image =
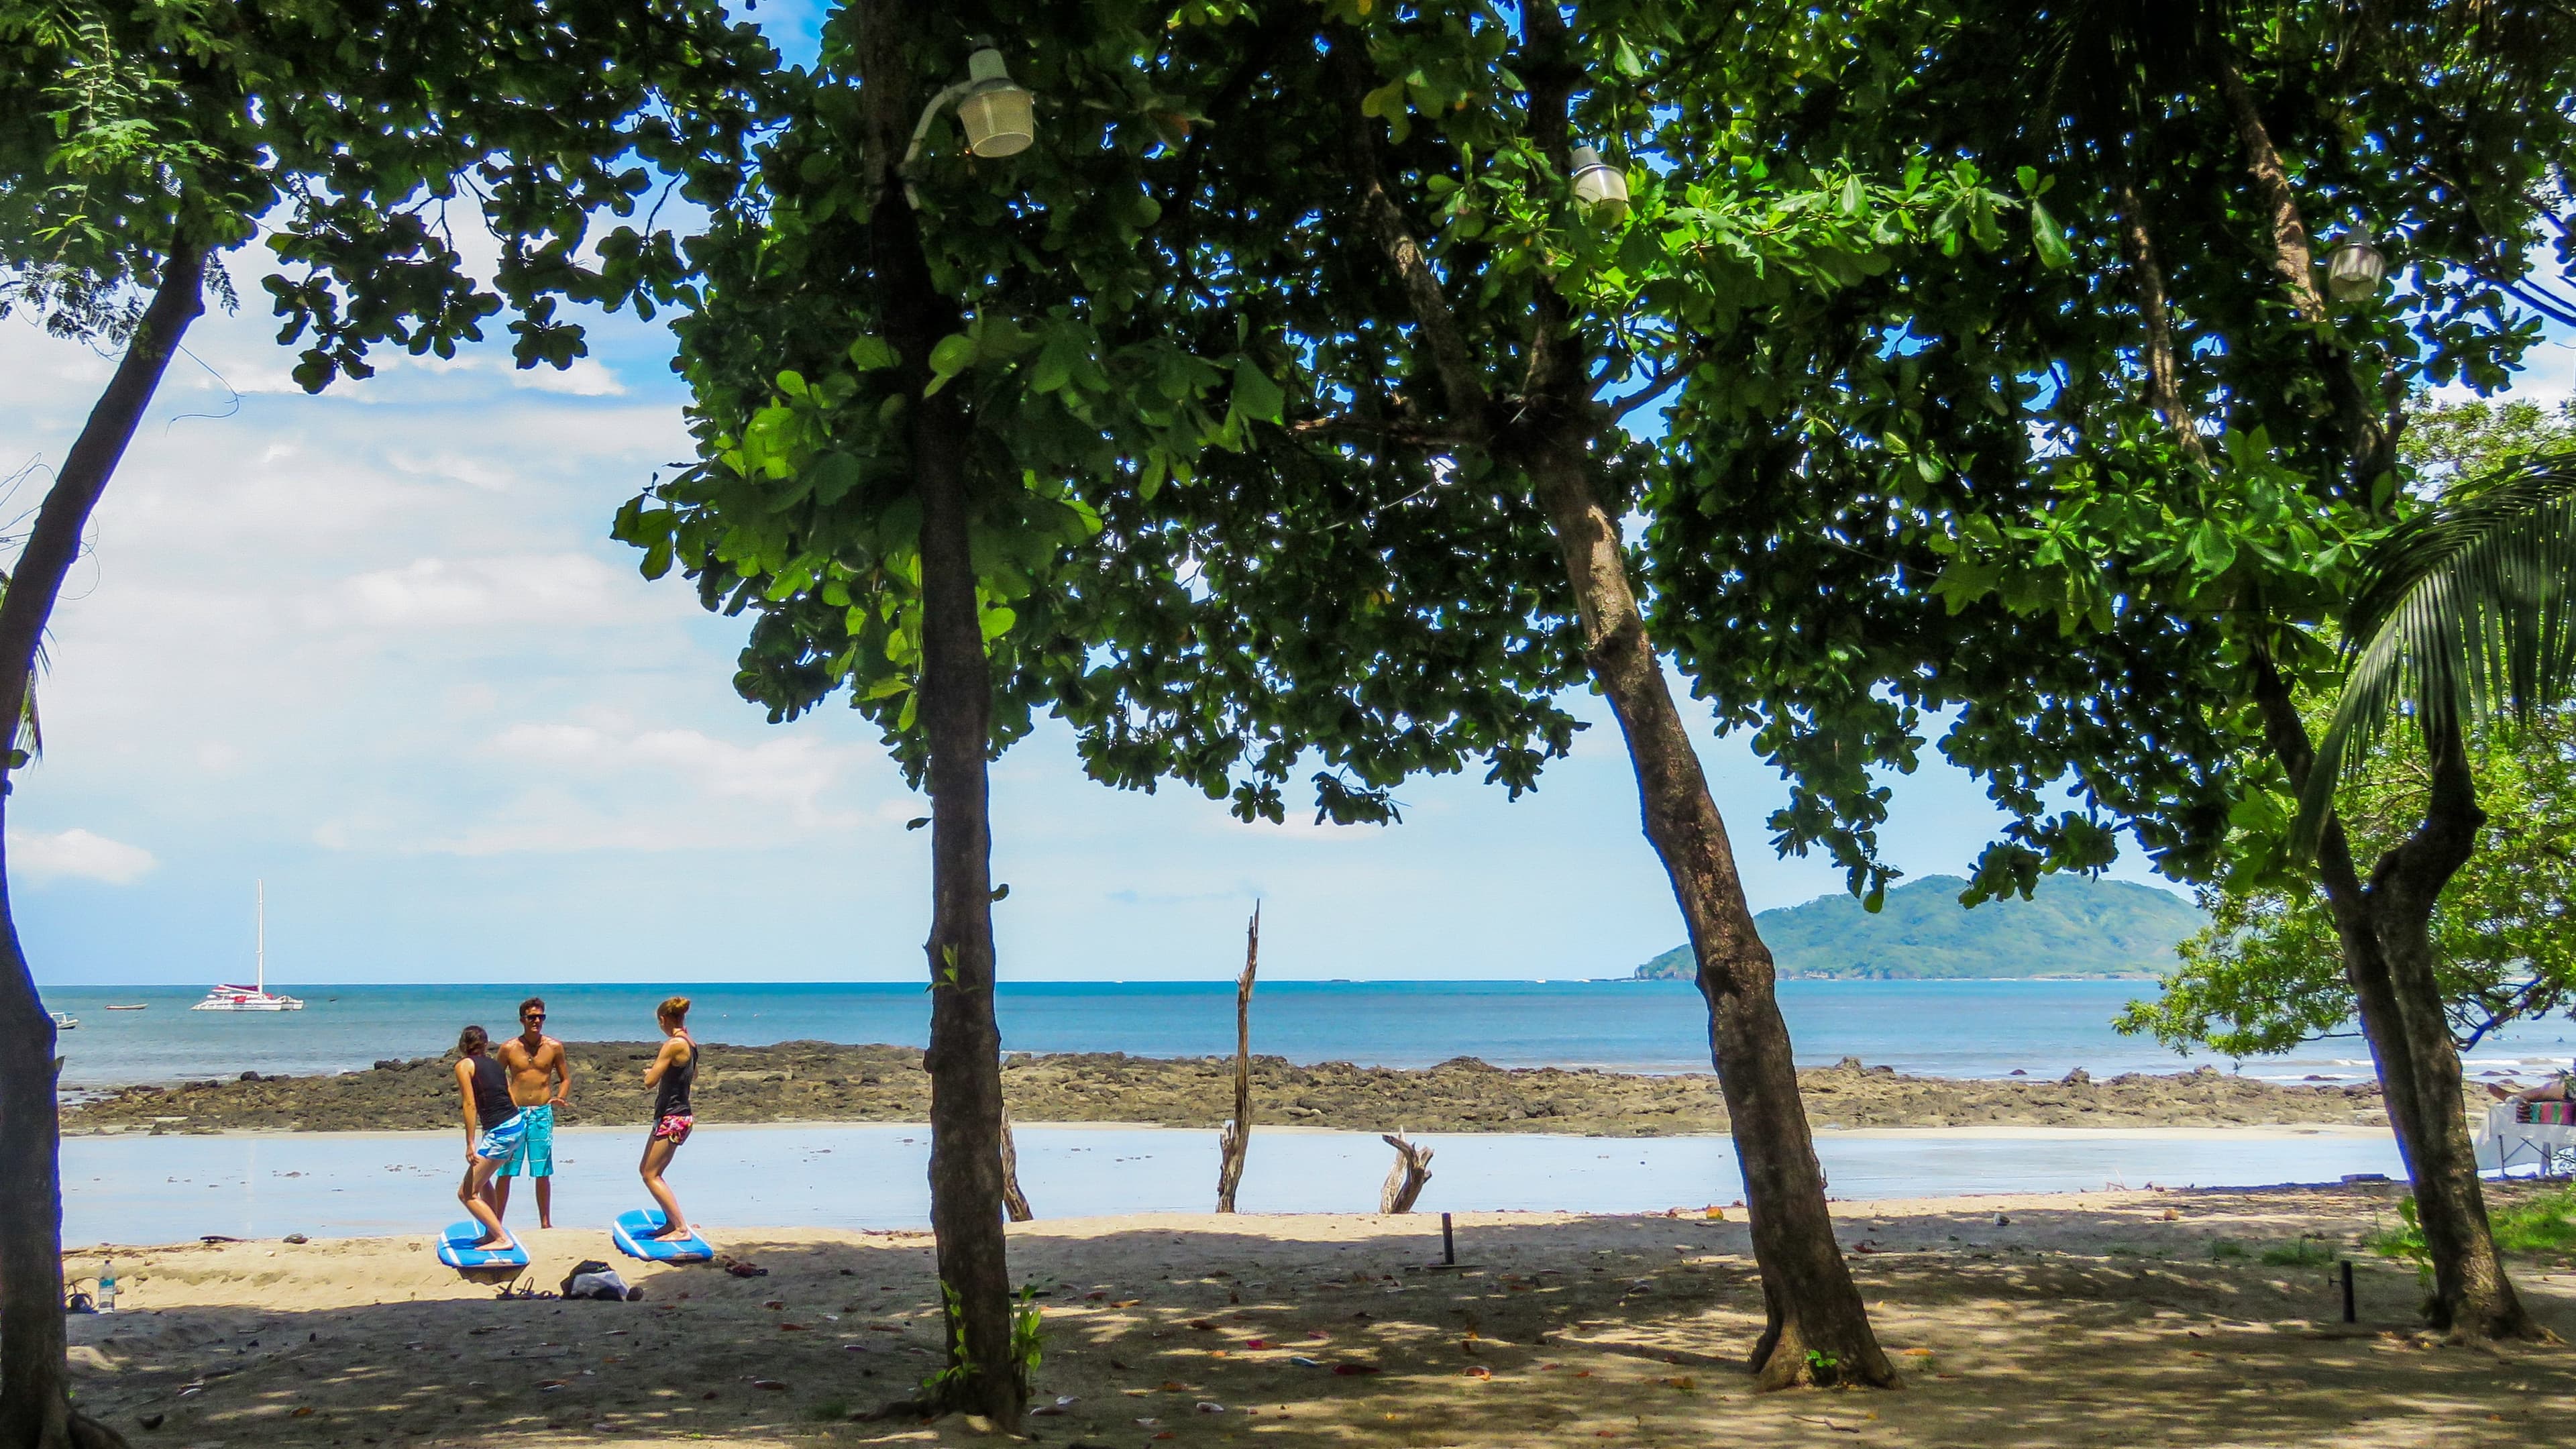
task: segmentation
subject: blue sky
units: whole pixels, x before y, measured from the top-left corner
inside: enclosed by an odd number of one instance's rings
[[[11,890],[41,983],[202,982],[248,973],[253,879],[267,882],[271,978],[295,982],[904,979],[922,973],[929,835],[902,826],[925,811],[855,716],[835,706],[775,728],[729,687],[740,623],[706,616],[677,579],[648,585],[606,530],[613,509],[687,446],[661,329],[613,319],[572,373],[514,373],[497,347],[441,364],[389,358],[378,378],[304,397],[259,302],[198,324],[103,502],[48,639],[45,760],[20,778],[9,817]],[[1005,976],[1030,980],[1230,976],[1251,902],[1264,901],[1264,973],[1281,977],[1513,978],[1618,975],[1682,937],[1660,866],[1638,833],[1634,787],[1614,728],[1587,698],[1597,728],[1518,805],[1470,778],[1419,782],[1403,791],[1408,823],[1392,829],[1243,825],[1192,792],[1114,793],[1083,778],[1062,731],[1043,727],[995,768],[996,876],[1013,890],[996,912]],[[28,515],[113,364],[13,319],[0,324],[0,373],[19,381],[0,431],[10,515]],[[1702,752],[1759,910],[1843,888],[1829,862],[1773,858],[1761,822],[1784,798],[1780,782],[1741,743],[1702,733]],[[1897,782],[1887,855],[1911,875],[1964,869],[1997,819],[1965,776],[1937,765]],[[2563,396],[2576,374],[2576,352],[2549,345],[2527,391]]]

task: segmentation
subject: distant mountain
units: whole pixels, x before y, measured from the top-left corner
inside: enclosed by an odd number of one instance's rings
[[[2134,883],[2061,876],[2044,877],[2031,900],[2002,899],[1968,909],[1956,902],[1967,881],[1935,874],[1891,889],[1875,916],[1850,895],[1837,894],[1757,914],[1756,924],[1785,978],[1925,979],[2060,977],[2131,978],[2159,976],[2175,968],[2174,946],[2206,925],[2204,913],[2171,892]],[[1636,968],[1637,979],[1693,979],[1697,968],[1686,943]]]

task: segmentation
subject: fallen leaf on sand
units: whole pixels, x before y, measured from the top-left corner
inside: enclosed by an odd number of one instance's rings
[[[551,1391],[560,1389],[566,1386],[567,1380],[553,1380],[541,1381],[536,1387],[541,1391]]]
[[[1479,1380],[1490,1380],[1493,1372],[1487,1367],[1480,1365],[1471,1365],[1464,1370],[1465,1376]]]
[[[1262,1350],[1271,1347],[1267,1339],[1254,1338],[1245,1341],[1242,1346],[1247,1349],[1256,1350]]]
[[[1861,1432],[1859,1425],[1842,1423],[1832,1419],[1818,1416],[1793,1415],[1800,1421],[1816,1424],[1836,1432],[1856,1434]]]
[[[1160,1391],[1172,1393],[1185,1392],[1185,1386],[1178,1382],[1167,1380],[1160,1385]]]
[[[300,1406],[291,1412],[290,1417],[304,1417],[311,1416],[316,1411],[310,1406]]]
[[[1666,1378],[1663,1382],[1668,1386],[1680,1391],[1691,1392],[1696,1390],[1695,1378],[1688,1376]]]
[[[1379,1366],[1348,1362],[1334,1365],[1333,1372],[1338,1375],[1346,1376],[1371,1375],[1380,1372]]]
[[[778,1326],[780,1331],[787,1332],[810,1331],[806,1325],[790,1322],[781,1322]]]
[[[1110,1366],[1113,1370],[1122,1371],[1129,1371],[1129,1366],[1124,1363],[1113,1358],[1110,1361]]]
[[[1908,1348],[1900,1350],[1901,1355],[1910,1356],[1927,1357],[1932,1355],[1934,1351],[1928,1348]]]
[[[1114,1308],[1125,1308],[1137,1306],[1141,1300],[1132,1298],[1113,1301],[1110,1306]]]
[[[1207,1401],[1200,1401],[1195,1406],[1195,1411],[1204,1414],[1221,1414],[1227,1411],[1224,1405]]]
[[[710,1389],[699,1396],[703,1400],[716,1400],[719,1396],[716,1390]]]
[[[1164,1430],[1152,1436],[1153,1439],[1159,1441],[1172,1439],[1176,1437],[1174,1431],[1168,1430]]]
[[[1194,1319],[1189,1321],[1188,1326],[1193,1329],[1213,1331],[1217,1325],[1212,1321],[1207,1319]]]
[[[755,1379],[752,1386],[757,1389],[775,1391],[784,1391],[789,1387],[787,1383],[772,1379]]]

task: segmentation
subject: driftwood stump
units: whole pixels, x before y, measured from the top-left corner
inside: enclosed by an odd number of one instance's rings
[[[1220,1133],[1221,1160],[1216,1212],[1235,1213],[1237,1191],[1245,1163],[1250,1125],[1250,1103],[1249,1006],[1257,967],[1259,908],[1258,902],[1248,927],[1246,964],[1238,979],[1237,1008],[1238,1044],[1234,1067],[1234,1114]]]
[[[1409,1142],[1400,1131],[1394,1134],[1383,1134],[1381,1138],[1396,1150],[1397,1158],[1382,1186],[1379,1213],[1402,1213],[1411,1211],[1431,1176],[1428,1165],[1434,1154],[1430,1147]]]
[[[1016,1171],[1016,1151],[1009,1111],[1005,1108],[1002,1115],[1000,1146],[1004,1203],[1009,1221],[1026,1222],[1033,1219],[1034,1213],[1020,1185]]]

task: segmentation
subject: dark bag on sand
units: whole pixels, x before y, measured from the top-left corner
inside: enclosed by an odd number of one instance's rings
[[[579,1299],[613,1301],[633,1301],[641,1297],[640,1289],[631,1287],[606,1263],[595,1260],[583,1260],[575,1266],[563,1281],[561,1292],[563,1298],[569,1300]]]

